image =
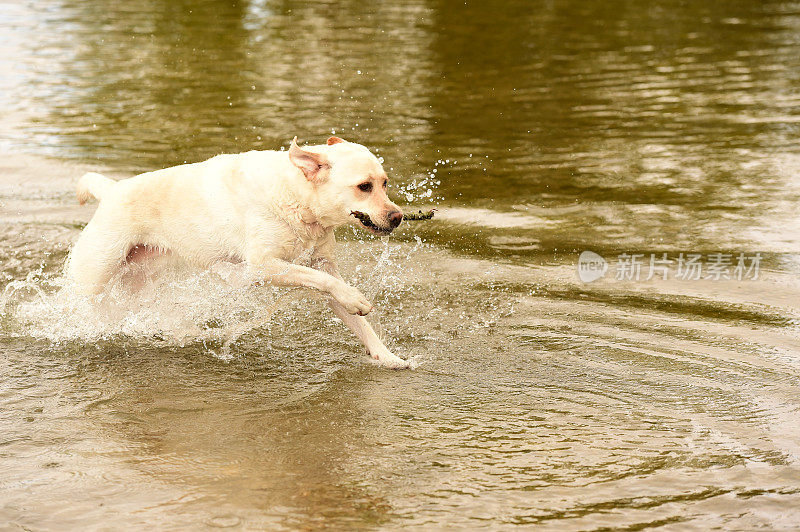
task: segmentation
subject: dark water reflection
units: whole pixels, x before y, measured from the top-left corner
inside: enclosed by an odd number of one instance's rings
[[[314,141],[332,130],[379,149],[402,182],[416,179],[437,168],[441,194],[449,203],[525,213],[580,201],[582,216],[553,214],[567,231],[542,227],[539,237],[571,247],[633,245],[659,249],[665,246],[744,247],[780,252],[796,248],[797,158],[793,150],[797,133],[798,16],[791,2],[479,2],[413,2],[366,4],[362,2],[175,2],[139,1],[114,4],[83,2],[18,7],[12,35],[13,74],[4,95],[14,112],[26,116],[2,136],[16,149],[59,154],[133,173],[208,157],[217,153],[279,147],[294,135]],[[741,232],[768,231],[779,223],[785,235],[756,242]]]
[[[800,1],[409,1],[135,0],[120,2],[64,0],[0,2],[0,282],[5,291],[0,307],[0,524],[33,528],[173,527],[372,528],[536,525],[542,529],[795,527],[798,521],[800,440],[798,429],[800,190]],[[46,293],[89,210],[73,205],[72,180],[88,168],[122,176],[230,152],[278,148],[295,136],[318,143],[332,132],[374,148],[388,163],[400,203],[440,207],[436,221],[403,227],[390,243],[352,243],[343,254],[346,269],[382,310],[378,320],[394,349],[424,361],[414,372],[387,372],[361,363],[357,346],[313,296],[281,309],[270,325],[245,331],[228,343],[203,338],[164,342],[170,325],[207,326],[172,316],[218,304],[221,314],[258,314],[262,306],[172,292],[152,322],[131,319],[97,340],[92,321]],[[579,283],[575,277],[576,253],[588,248],[610,257],[623,252],[761,252],[765,266],[759,281],[715,283]],[[32,304],[18,312],[17,282]]]

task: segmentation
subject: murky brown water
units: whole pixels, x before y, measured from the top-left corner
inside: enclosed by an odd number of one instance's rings
[[[800,520],[800,280],[800,2],[678,1],[416,2],[130,1],[0,1],[0,523],[9,529],[352,528],[536,527],[555,530],[795,528]],[[231,287],[208,275],[176,278],[102,313],[59,291],[62,260],[94,208],[76,206],[72,182],[89,168],[119,177],[228,152],[284,147],[293,136],[319,143],[332,132],[370,146],[386,159],[400,204],[439,207],[436,221],[409,225],[386,242],[344,230],[342,257],[347,275],[380,309],[373,318],[394,351],[417,359],[417,369],[399,372],[375,368],[318,296],[303,291]],[[590,249],[610,261],[605,279],[583,284],[575,272],[579,254]],[[702,279],[677,279],[679,254],[701,254]],[[712,253],[730,255],[729,279],[710,280]],[[642,254],[641,279],[623,269],[620,254]],[[761,257],[758,271],[735,270],[738,254]],[[648,281],[650,256],[677,261]]]

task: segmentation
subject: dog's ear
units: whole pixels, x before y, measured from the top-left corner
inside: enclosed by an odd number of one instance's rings
[[[327,145],[332,145],[334,144],[346,142],[346,141],[340,138],[335,136],[332,136],[327,139]]]
[[[325,172],[329,167],[328,160],[321,154],[316,153],[304,150],[297,145],[297,136],[292,141],[288,154],[292,163],[301,170],[307,179],[313,183],[319,183],[323,181]]]

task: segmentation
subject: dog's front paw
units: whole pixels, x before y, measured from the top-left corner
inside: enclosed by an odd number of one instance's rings
[[[346,284],[342,282],[330,294],[345,308],[348,313],[364,316],[373,310],[372,305],[358,289]]]
[[[410,367],[410,362],[399,357],[390,352],[389,350],[384,348],[385,349],[379,349],[368,351],[368,354],[382,366],[393,369],[404,369]]]

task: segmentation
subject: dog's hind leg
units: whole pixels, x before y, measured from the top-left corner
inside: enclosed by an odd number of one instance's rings
[[[84,229],[72,250],[67,261],[66,269],[67,277],[74,281],[78,290],[87,295],[93,295],[102,292],[108,282],[123,263],[130,244],[128,240],[118,233],[113,231],[101,230],[93,219]]]

